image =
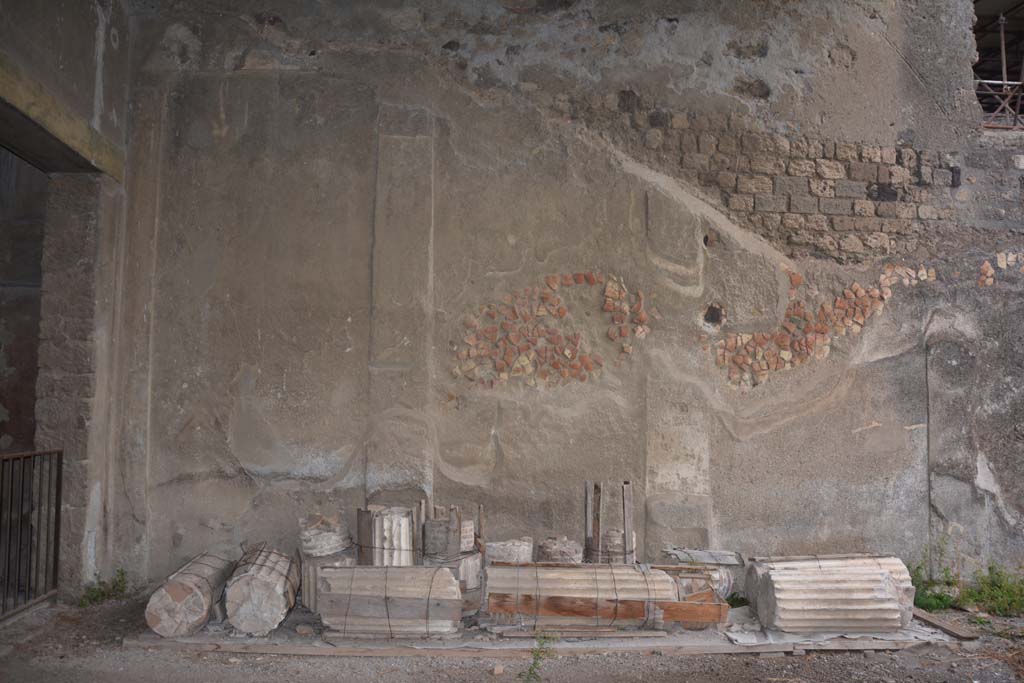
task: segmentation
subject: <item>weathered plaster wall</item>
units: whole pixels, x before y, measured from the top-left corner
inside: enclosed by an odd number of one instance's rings
[[[60,587],[64,595],[75,596],[83,583],[93,581],[120,558],[120,541],[110,535],[111,517],[118,510],[114,483],[119,478],[118,463],[109,448],[112,414],[116,407],[112,387],[115,376],[110,358],[115,339],[117,236],[123,229],[123,192],[117,183],[99,174],[51,174],[49,186],[42,253],[42,285],[35,412],[36,431],[35,444],[39,450],[62,449],[64,456],[62,507]]]
[[[120,367],[117,359],[124,232],[124,193],[121,186],[128,115],[130,45],[126,7],[120,0],[45,2],[5,0],[0,6],[0,104],[7,123],[0,132],[0,142],[39,164],[40,171],[53,173],[33,237],[43,246],[33,256],[23,255],[17,266],[43,282],[35,296],[39,317],[31,342],[33,355],[38,346],[39,371],[35,381],[35,448],[65,450],[61,586],[64,595],[74,596],[84,584],[130,559],[112,529],[113,521],[131,513],[115,484],[123,478],[119,454],[112,439],[120,432],[111,426],[120,424]],[[117,177],[95,173],[54,173],[89,168],[90,164]],[[4,240],[16,234],[5,229]]]
[[[1013,173],[1008,165],[972,176],[977,143],[969,2],[465,3],[303,5],[258,13],[230,1],[142,8],[135,17],[129,195],[119,358],[121,488],[131,514],[114,517],[128,541],[117,549],[147,576],[160,575],[199,550],[264,539],[291,548],[298,516],[312,508],[407,501],[428,493],[442,503],[486,503],[490,536],[581,532],[582,479],[633,480],[639,534],[649,560],[666,541],[762,553],[884,551],[915,561],[952,533],[973,562],[1020,560],[1015,450],[1003,441],[985,443],[988,423],[1010,431],[1016,404],[983,378],[942,371],[933,323],[953,299],[1003,322],[955,338],[1011,378],[1009,357],[1020,328],[1009,303],[1022,274],[1002,270],[994,287],[977,287],[978,267],[998,249],[1019,249],[1010,213],[979,222],[986,199]],[[793,160],[813,162],[815,178],[863,183],[863,197],[821,196],[806,190],[814,211],[793,210],[793,192],[776,189]],[[607,310],[596,276],[620,276],[631,293],[643,292],[649,321]],[[974,396],[990,417],[973,421],[938,388],[946,383]],[[823,219],[836,248],[813,249],[792,239]],[[871,218],[859,251],[841,247],[845,224]],[[883,270],[887,257],[915,268],[911,278]],[[727,311],[718,326],[703,321],[712,301]],[[745,214],[729,202],[733,193],[754,197]],[[973,189],[960,196],[953,185],[954,166]],[[871,204],[872,215],[855,214],[854,199]],[[796,302],[814,320],[792,322]]]
[[[128,112],[129,60],[128,12],[122,0],[54,0],[43,3],[32,0],[5,0],[0,7],[0,53],[45,87],[75,114],[89,123],[97,131],[118,144],[123,144],[126,136]]]
[[[0,451],[14,452],[32,450],[35,432],[34,412],[38,346],[42,237],[46,198],[47,179],[44,174],[0,148]]]

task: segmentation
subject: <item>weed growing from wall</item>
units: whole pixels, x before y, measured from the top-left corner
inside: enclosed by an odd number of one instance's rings
[[[127,576],[125,570],[118,568],[110,582],[102,580],[93,585],[87,587],[79,601],[79,607],[85,607],[100,604],[106,601],[123,598],[127,593]]]

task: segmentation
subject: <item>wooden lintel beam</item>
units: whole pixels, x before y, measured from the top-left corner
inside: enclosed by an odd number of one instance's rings
[[[95,129],[84,119],[73,112],[40,83],[32,78],[9,58],[0,53],[0,99],[8,106],[45,131],[94,169],[102,172],[119,182],[123,182],[125,158],[124,151]],[[22,154],[13,143],[8,142],[15,153]],[[32,156],[32,150],[27,150],[26,156]],[[65,169],[41,169],[45,171]]]

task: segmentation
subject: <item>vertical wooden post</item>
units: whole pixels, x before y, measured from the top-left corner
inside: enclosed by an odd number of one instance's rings
[[[358,548],[357,561],[359,565],[366,566],[373,566],[373,515],[369,510],[361,509],[357,509],[357,544]]]
[[[484,525],[484,508],[483,504],[478,504],[477,517],[477,522],[476,535],[481,545],[485,542]]]
[[[1005,26],[1007,22],[1005,15],[1000,14],[998,21],[1000,30],[1000,37],[1001,57],[1003,84],[1003,93],[1007,92],[1008,86],[1007,60],[1006,55]]]
[[[593,482],[589,480],[585,482],[584,519],[585,525],[584,562],[595,562],[593,551],[593,492]]]
[[[449,507],[448,522],[448,529],[446,551],[446,557],[450,559],[458,557],[460,553],[461,539],[462,515],[459,507],[453,505]]]
[[[593,488],[593,519],[592,523],[593,541],[594,547],[596,551],[595,558],[595,562],[602,562],[602,483],[596,482]]]
[[[624,542],[623,546],[624,552],[624,563],[628,565],[634,564],[636,560],[635,549],[635,543],[633,517],[633,500],[631,482],[625,481],[622,486],[623,526]]]

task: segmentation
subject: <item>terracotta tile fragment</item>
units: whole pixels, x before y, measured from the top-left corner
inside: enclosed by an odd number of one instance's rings
[[[591,286],[595,285],[597,282],[597,278],[593,272],[585,272],[584,276],[586,283]]]
[[[584,284],[586,280],[585,279],[585,273],[574,273],[572,276],[575,284],[580,285]]]
[[[574,283],[572,274],[562,274],[561,277],[561,283],[560,281],[561,286],[566,287],[572,286]]]

